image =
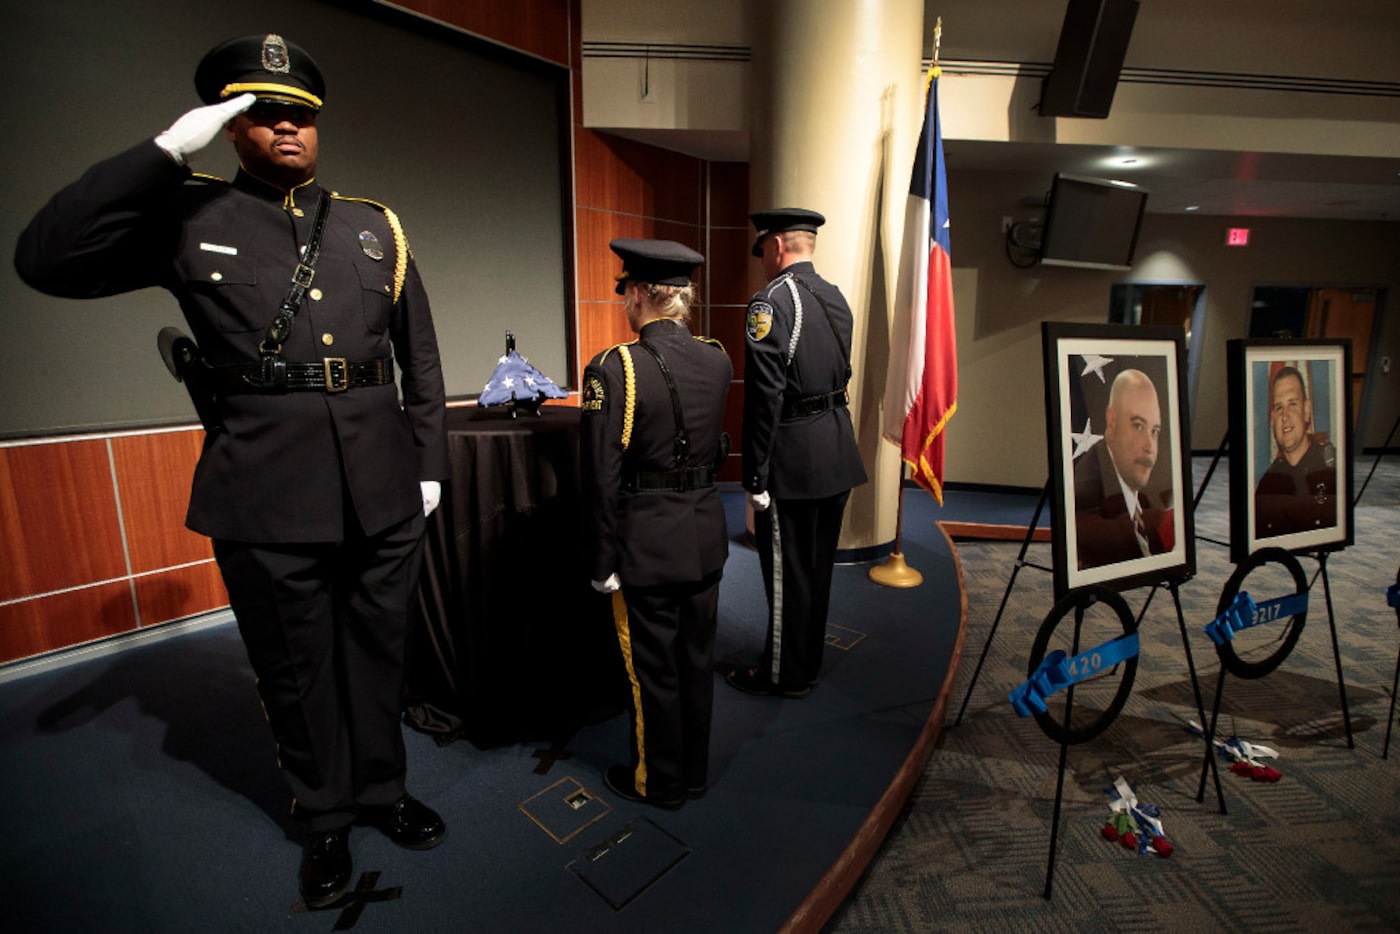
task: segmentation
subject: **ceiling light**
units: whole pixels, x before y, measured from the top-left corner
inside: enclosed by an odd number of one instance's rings
[[[1185,211],[1190,212],[1199,210],[1199,205],[1189,205],[1184,208]]]
[[[1134,183],[1122,180],[1114,179],[1109,179],[1111,184],[1127,188],[1137,188],[1138,186]]]

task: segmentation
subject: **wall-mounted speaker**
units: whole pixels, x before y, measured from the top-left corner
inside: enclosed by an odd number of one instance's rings
[[[1043,116],[1062,116],[1106,118],[1109,113],[1139,5],[1139,0],[1069,0],[1053,65],[1043,84],[1038,112]]]

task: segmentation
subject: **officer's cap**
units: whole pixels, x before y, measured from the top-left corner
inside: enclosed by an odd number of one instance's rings
[[[314,111],[321,108],[325,91],[324,79],[316,63],[305,50],[275,34],[235,37],[220,44],[206,54],[196,69],[195,83],[198,94],[205,103],[211,104],[249,92],[254,93],[259,101],[307,107]]]
[[[616,294],[624,294],[626,280],[636,280],[662,285],[687,286],[691,284],[690,271],[705,261],[702,255],[681,243],[665,240],[627,239],[612,239],[609,248],[623,260],[623,270],[617,276]]]
[[[758,231],[752,250],[753,257],[762,257],[762,242],[767,237],[789,231],[807,231],[814,232],[826,222],[824,216],[816,211],[798,208],[779,208],[751,214],[751,220]]]

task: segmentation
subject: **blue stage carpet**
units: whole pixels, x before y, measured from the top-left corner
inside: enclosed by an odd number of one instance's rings
[[[673,813],[614,799],[602,782],[602,771],[626,755],[626,724],[620,715],[580,729],[550,761],[545,742],[481,749],[463,740],[440,747],[429,737],[406,729],[412,792],[442,812],[451,827],[446,841],[433,852],[400,851],[372,830],[357,829],[350,840],[364,896],[347,908],[294,912],[299,845],[287,834],[286,797],[238,635],[231,621],[0,683],[0,790],[7,812],[0,904],[6,930],[209,931],[427,931],[762,932],[818,929],[862,871],[917,778],[942,722],[951,665],[960,650],[964,613],[955,560],[937,522],[939,508],[925,493],[908,491],[903,553],[925,579],[918,589],[889,589],[868,581],[868,564],[837,567],[823,680],[810,697],[799,701],[749,697],[717,681],[710,792]],[[735,543],[722,586],[716,667],[755,660],[763,642],[765,607],[756,554]],[[728,491],[726,501],[736,538],[743,528],[742,495]],[[498,660],[531,678],[527,658]]]

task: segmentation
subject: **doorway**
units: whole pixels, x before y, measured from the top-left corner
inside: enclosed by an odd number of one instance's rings
[[[1185,335],[1186,358],[1186,381],[1188,407],[1193,414],[1199,376],[1200,355],[1198,348],[1204,339],[1205,313],[1205,285],[1200,283],[1121,283],[1111,286],[1109,322],[1133,325],[1164,325],[1184,328]]]
[[[1352,348],[1350,382],[1353,436],[1358,425],[1366,425],[1361,408],[1368,402],[1365,390],[1372,342],[1378,320],[1380,290],[1373,288],[1324,288],[1281,286],[1260,286],[1253,290],[1248,337],[1269,337],[1319,339],[1350,339]]]

